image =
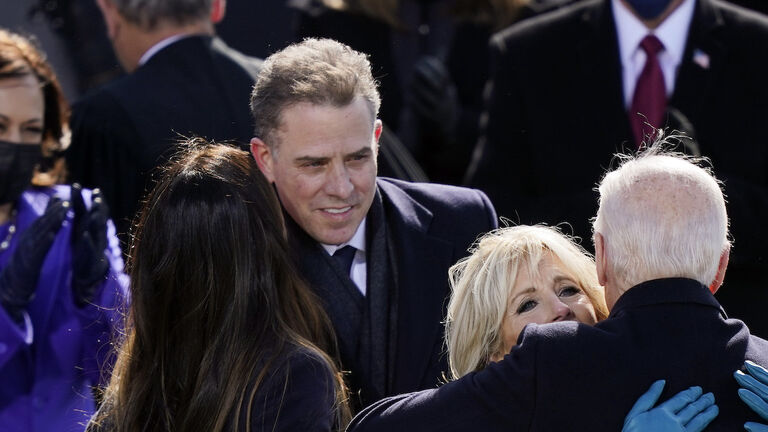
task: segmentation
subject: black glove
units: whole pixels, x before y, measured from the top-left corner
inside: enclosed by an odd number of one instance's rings
[[[408,102],[422,125],[432,129],[437,129],[445,138],[450,138],[457,122],[459,107],[456,89],[443,62],[434,56],[423,56],[416,62],[410,87]]]
[[[19,324],[23,323],[23,311],[33,298],[43,262],[53,243],[69,208],[69,202],[54,197],[51,198],[43,215],[35,220],[20,236],[18,246],[5,267],[0,274],[0,303],[12,319]]]
[[[73,209],[75,213],[72,232],[73,256],[73,290],[76,304],[81,307],[91,302],[96,288],[107,276],[110,265],[105,253],[107,246],[107,231],[108,209],[98,189],[93,189],[91,209],[87,209],[83,200],[81,192],[82,187],[76,183],[71,186],[71,196]]]

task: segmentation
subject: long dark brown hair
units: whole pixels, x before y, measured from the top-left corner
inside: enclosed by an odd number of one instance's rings
[[[63,181],[65,176],[64,160],[61,156],[62,148],[69,143],[63,142],[69,139],[68,123],[69,119],[69,107],[59,83],[52,68],[46,59],[42,51],[37,48],[33,41],[18,34],[0,28],[0,79],[19,78],[28,75],[34,76],[40,84],[45,106],[43,116],[43,140],[42,144],[44,160],[34,176],[32,183],[41,186],[49,186]]]
[[[325,352],[336,352],[330,323],[313,294],[298,277],[288,254],[281,208],[271,188],[248,153],[230,146],[195,139],[184,144],[184,149],[166,168],[163,178],[152,191],[141,212],[130,255],[131,303],[126,335],[101,409],[94,420],[94,430],[135,431],[193,431],[250,430],[250,403],[267,372],[283,356],[300,346],[310,350],[324,359],[337,378],[336,389],[340,429],[349,418],[342,382],[334,363]],[[238,424],[244,417],[246,425]]]

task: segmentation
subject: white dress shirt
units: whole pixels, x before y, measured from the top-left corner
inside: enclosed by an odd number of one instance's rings
[[[655,35],[665,47],[658,55],[658,60],[664,76],[666,91],[668,99],[673,93],[677,72],[683,56],[695,5],[695,0],[684,0],[656,29],[650,30],[627,7],[621,0],[612,0],[612,8],[617,31],[619,50],[622,67],[623,93],[625,105],[627,109],[631,106],[637,81],[646,63],[646,53],[640,46],[641,41],[649,34]]]
[[[338,250],[348,245],[356,248],[356,252],[350,270],[350,277],[362,294],[366,296],[367,278],[366,247],[365,229],[366,227],[366,217],[361,222],[351,239],[347,242],[339,245],[333,245],[321,244],[325,251],[331,256]]]

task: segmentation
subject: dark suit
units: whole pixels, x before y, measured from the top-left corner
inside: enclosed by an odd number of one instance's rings
[[[587,240],[592,236],[588,221],[597,211],[597,195],[593,189],[611,163],[613,153],[624,148],[634,149],[628,116],[624,106],[621,65],[613,16],[609,0],[588,0],[506,29],[492,38],[492,89],[487,104],[488,115],[469,175],[469,184],[486,191],[501,215],[523,223],[547,222],[551,224],[570,222],[576,234]],[[768,281],[766,276],[768,231],[765,227],[768,214],[768,108],[768,18],[717,0],[697,0],[687,43],[669,105],[675,114],[668,124],[678,129],[685,122],[693,126],[701,154],[712,159],[716,176],[724,181],[735,242],[723,292],[734,296],[723,303],[730,314],[746,320],[755,333],[768,336],[768,323],[759,312],[745,305],[768,305],[768,291],[762,289]]]
[[[527,326],[509,355],[478,373],[472,373],[439,389],[382,401],[361,414],[351,425],[349,431],[480,431],[619,431],[627,414],[637,398],[657,379],[666,379],[667,383],[662,401],[690,386],[700,385],[705,392],[713,391],[720,413],[706,431],[740,431],[745,421],[759,419],[737,396],[738,385],[731,375],[748,359],[764,366],[768,364],[768,341],[752,336],[741,321],[729,319],[706,287],[691,279],[661,279],[643,283],[631,289],[619,298],[608,319],[592,327],[572,322]]]
[[[447,365],[443,352],[443,319],[449,291],[447,269],[465,254],[477,236],[496,227],[496,214],[486,196],[480,191],[441,185],[410,183],[379,177],[373,204],[366,217],[366,239],[367,287],[365,297],[361,294],[348,275],[320,245],[288,218],[291,245],[302,274],[321,299],[331,319],[338,339],[343,369],[350,370],[349,380],[353,392],[362,391],[359,399],[353,399],[353,405],[366,405],[385,396],[437,386]]]
[[[261,66],[261,60],[245,56],[229,48],[221,40],[205,36],[195,36],[182,39],[162,49],[132,73],[85,97],[74,106],[72,121],[73,139],[66,156],[71,181],[102,189],[111,209],[119,233],[125,234],[149,183],[150,173],[173,153],[180,136],[200,136],[221,141],[231,139],[245,146],[252,136],[253,128],[249,108],[250,90]]]

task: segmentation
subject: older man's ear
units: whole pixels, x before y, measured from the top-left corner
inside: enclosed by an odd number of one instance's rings
[[[729,244],[723,251],[720,258],[717,272],[714,279],[710,285],[709,288],[714,295],[723,283],[725,275],[726,270],[729,262],[730,248]]]

